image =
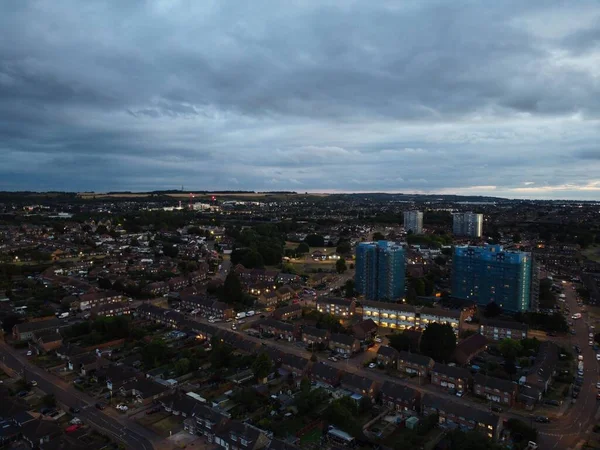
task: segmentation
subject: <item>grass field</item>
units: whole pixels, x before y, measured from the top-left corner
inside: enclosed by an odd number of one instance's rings
[[[300,439],[300,444],[302,445],[313,444],[319,443],[321,439],[323,431],[318,427],[303,435]]]
[[[581,254],[591,260],[596,262],[600,262],[600,247],[598,246],[594,246],[592,247],[591,247],[581,251]]]
[[[174,416],[167,416],[167,417],[151,425],[151,428],[158,434],[162,436],[168,436],[171,432],[174,434],[180,431],[183,427],[181,421]]]

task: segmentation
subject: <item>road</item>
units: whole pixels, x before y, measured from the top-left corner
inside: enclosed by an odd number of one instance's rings
[[[150,450],[155,449],[151,441],[156,438],[154,434],[135,423],[123,417],[117,420],[109,416],[95,407],[95,400],[89,396],[77,390],[72,386],[59,378],[33,365],[26,359],[5,343],[0,342],[0,355],[4,364],[16,372],[22,374],[27,381],[35,380],[38,384],[38,388],[49,394],[54,394],[57,401],[67,406],[80,408],[81,412],[77,414],[80,419],[100,432],[132,449]]]
[[[596,359],[596,353],[588,343],[588,325],[587,315],[584,311],[582,319],[574,321],[575,336],[571,336],[571,345],[577,344],[581,348],[584,359],[584,378],[581,390],[575,404],[567,410],[566,414],[549,424],[538,424],[539,436],[538,442],[541,449],[563,449],[574,448],[578,441],[584,437],[589,427],[594,425],[596,421],[595,417],[598,410],[598,404],[596,397],[598,390],[595,386],[599,379],[598,370],[598,363]],[[570,313],[581,312],[576,300],[576,294],[569,282],[565,286],[566,303],[570,309]]]

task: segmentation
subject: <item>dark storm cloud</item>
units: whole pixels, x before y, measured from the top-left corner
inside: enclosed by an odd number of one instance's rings
[[[183,185],[199,189],[390,190],[434,192],[458,191],[514,196],[598,197],[597,185],[600,161],[594,149],[599,138],[600,88],[599,6],[592,1],[568,5],[558,2],[454,2],[436,1],[380,2],[156,1],[23,2],[14,0],[0,3],[0,139],[0,189],[158,189]]]

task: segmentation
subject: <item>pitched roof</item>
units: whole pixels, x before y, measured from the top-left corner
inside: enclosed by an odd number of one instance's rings
[[[344,372],[342,378],[342,383],[362,391],[367,391],[374,385],[375,381],[369,378],[347,372]]]
[[[259,326],[270,327],[280,330],[288,331],[289,332],[293,332],[294,330],[294,325],[284,322],[280,321],[270,318],[261,319],[258,323]]]
[[[307,335],[312,336],[323,338],[324,338],[328,337],[329,331],[325,329],[320,329],[315,327],[309,326],[304,326],[302,332],[302,333]]]
[[[489,412],[474,408],[466,404],[452,401],[440,396],[435,396],[431,394],[425,394],[422,399],[421,403],[424,407],[433,408],[439,411],[443,411],[446,415],[451,414],[470,420],[487,425],[497,426],[500,419],[498,415]]]
[[[385,396],[410,402],[419,396],[418,391],[410,387],[402,385],[389,381],[385,381],[380,390],[381,394]]]
[[[389,358],[398,358],[399,356],[399,352],[395,349],[394,348],[389,346],[381,345],[379,348],[377,354]]]
[[[311,370],[311,372],[314,376],[325,379],[330,380],[338,379],[341,374],[340,370],[330,365],[326,364],[322,362],[317,362],[319,363],[314,364]]]
[[[433,364],[433,359],[424,355],[412,353],[405,351],[401,351],[399,354],[399,360],[405,361],[424,366],[429,366]]]
[[[432,372],[438,373],[446,376],[456,378],[467,379],[471,377],[470,372],[466,369],[460,367],[452,366],[436,362],[432,368]]]
[[[528,327],[526,324],[514,321],[503,320],[495,319],[487,319],[483,318],[480,323],[485,326],[489,327],[510,329],[514,330],[527,331]]]
[[[477,333],[470,336],[463,340],[456,346],[455,351],[455,355],[459,355],[463,356],[467,358],[481,350],[485,349],[487,345],[488,341],[486,337],[478,333]]]
[[[502,392],[511,392],[515,390],[517,385],[513,382],[495,377],[491,377],[480,374],[476,374],[474,377],[474,385],[481,385],[493,389],[497,389]]]
[[[32,322],[27,322],[15,325],[15,328],[18,333],[32,332],[39,331],[47,329],[55,328],[57,329],[64,325],[60,319],[53,318],[48,320],[43,320]]]
[[[352,346],[358,340],[353,336],[349,335],[340,333],[333,333],[330,337],[330,342],[337,343],[339,343],[343,345]]]

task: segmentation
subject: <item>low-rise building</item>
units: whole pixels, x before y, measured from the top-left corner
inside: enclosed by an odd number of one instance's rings
[[[57,330],[51,329],[49,330],[39,331],[34,333],[32,339],[43,351],[48,352],[56,349],[62,347],[63,340],[61,334]]]
[[[327,330],[309,326],[304,326],[302,330],[302,338],[303,342],[307,345],[321,345],[328,346],[330,336],[330,332]]]
[[[206,317],[213,317],[222,320],[226,320],[234,316],[234,312],[232,307],[226,303],[220,301],[214,297],[198,295],[186,295],[180,297],[181,307],[197,310],[197,314]]]
[[[377,360],[378,364],[382,364],[382,365],[390,367],[397,367],[398,363],[399,356],[399,352],[395,349],[393,347],[381,345],[378,350],[377,355]]]
[[[462,365],[466,365],[470,363],[472,359],[482,352],[486,350],[487,348],[488,341],[486,337],[480,334],[473,334],[460,342],[456,347],[454,353],[454,357],[457,362]]]
[[[257,303],[262,307],[269,308],[271,309],[276,307],[279,302],[279,298],[276,291],[270,291],[262,293],[258,296]]]
[[[294,378],[301,378],[309,372],[310,368],[310,360],[293,354],[287,353],[283,353],[281,356],[281,368],[291,374],[292,374]]]
[[[256,450],[265,449],[271,440],[265,432],[249,424],[233,420],[226,423],[226,425],[216,431],[214,443],[220,448],[227,450],[243,450],[241,449]]]
[[[283,339],[291,342],[291,341],[295,340],[298,335],[298,327],[294,325],[289,323],[283,322],[270,318],[266,318],[259,321],[257,325],[258,329],[263,333],[267,333],[272,334],[281,339]]]
[[[517,395],[518,385],[511,381],[478,374],[474,376],[474,393],[480,397],[484,397],[491,401],[509,406],[513,406]]]
[[[340,370],[334,367],[323,362],[318,362],[313,365],[310,372],[312,381],[330,387],[337,387],[340,383],[341,378],[342,374]]]
[[[404,351],[399,352],[398,365],[398,371],[423,377],[427,377],[434,365],[434,360],[431,358],[426,356]]]
[[[131,312],[131,310],[129,302],[117,302],[115,303],[110,303],[96,306],[91,309],[90,314],[92,318],[103,317],[112,317],[125,315],[129,315]]]
[[[145,289],[146,292],[153,296],[159,296],[164,295],[169,293],[170,289],[169,290],[169,285],[165,282],[155,282],[148,284]]]
[[[53,318],[52,319],[27,322],[15,325],[12,330],[14,339],[23,341],[28,340],[33,338],[34,334],[51,330],[57,331],[64,325],[59,319]]]
[[[489,340],[496,341],[502,340],[507,338],[511,339],[520,340],[527,338],[528,332],[528,328],[526,324],[513,321],[508,321],[493,319],[482,319],[480,325],[479,332]]]
[[[359,395],[373,399],[378,394],[380,385],[375,380],[352,373],[344,372],[341,379],[341,387]]]
[[[466,404],[453,401],[442,397],[429,394],[425,394],[421,400],[423,413],[426,416],[433,414],[437,414],[439,419],[439,424],[451,428],[458,428],[481,432],[490,439],[498,438],[501,425],[499,416],[490,412],[474,408]]]
[[[298,304],[292,304],[287,306],[286,306],[275,309],[272,314],[272,318],[279,320],[289,320],[300,319],[302,316],[302,307]]]
[[[316,303],[316,307],[319,312],[343,319],[347,319],[353,316],[356,306],[356,301],[348,299],[335,297],[322,297],[317,299]]]
[[[292,287],[286,285],[277,289],[275,292],[280,302],[287,302],[293,299],[296,295],[296,293]]]
[[[118,303],[124,301],[124,296],[114,291],[100,291],[98,292],[93,292],[81,295],[76,301],[71,304],[71,308],[83,311],[88,310],[101,305],[112,303]]]
[[[389,381],[385,381],[380,390],[383,405],[398,411],[420,411],[420,392],[410,387],[402,385]]]
[[[431,383],[442,388],[443,389],[449,391],[454,390],[458,392],[466,392],[468,389],[471,376],[470,372],[466,369],[454,366],[450,366],[442,363],[435,363],[431,371]]]
[[[353,336],[345,334],[337,333],[332,333],[329,340],[329,347],[331,350],[341,354],[350,355],[357,353],[360,349],[360,342]]]
[[[177,276],[179,277],[174,277],[170,279],[168,283],[170,291],[178,291],[189,285],[189,280],[187,277],[181,276]]]
[[[366,319],[368,320],[363,320],[356,324],[352,326],[352,331],[354,335],[358,340],[362,342],[369,341],[375,338],[377,334],[378,328],[377,324],[371,319]]]
[[[542,392],[546,392],[552,383],[553,378],[556,373],[556,368],[559,356],[559,349],[558,345],[550,341],[545,341],[540,344],[540,347],[534,363],[533,369],[527,377],[527,383],[538,388]]]

